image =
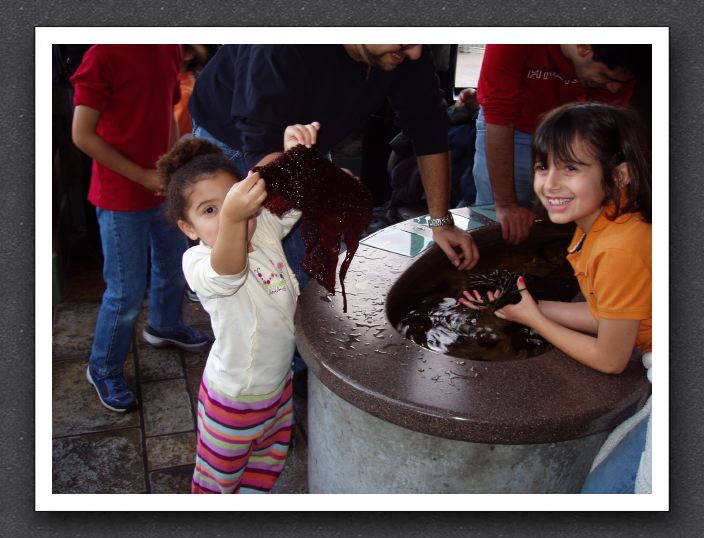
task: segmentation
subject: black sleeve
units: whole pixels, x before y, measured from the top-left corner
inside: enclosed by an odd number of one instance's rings
[[[242,147],[247,167],[251,168],[263,157],[269,153],[283,150],[283,133],[287,125],[304,122],[307,75],[307,69],[299,50],[296,46],[286,45],[257,45],[250,47],[249,53],[238,68],[235,96],[232,102],[231,114],[241,135]]]
[[[389,99],[392,107],[396,113],[399,126],[412,139],[416,155],[434,154],[448,151],[448,141],[449,119],[447,113],[447,106],[443,96],[435,70],[431,50],[425,45],[420,59],[413,61],[407,60],[398,67],[398,72],[392,84]]]

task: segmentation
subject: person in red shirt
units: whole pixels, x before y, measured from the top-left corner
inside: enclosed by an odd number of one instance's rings
[[[178,135],[172,107],[180,98],[178,75],[183,57],[179,45],[94,45],[86,52],[78,69],[71,79],[74,90],[75,109],[72,129],[73,143],[93,160],[88,199],[96,208],[104,260],[103,275],[107,285],[98,314],[87,374],[88,381],[94,386],[102,404],[113,411],[124,412],[135,408],[137,403],[123,376],[123,367],[129,349],[136,320],[142,307],[150,263],[149,319],[142,336],[153,346],[175,345],[188,350],[198,350],[210,344],[209,336],[184,325],[181,319],[181,307],[185,283],[180,260],[187,246],[185,238],[163,215],[163,185],[155,169],[156,161],[175,141]]]
[[[478,99],[481,106],[477,121],[476,151],[473,172],[477,193],[475,205],[495,203],[503,237],[511,245],[526,240],[534,219],[532,212],[527,208],[532,198],[532,166],[530,150],[532,135],[541,116],[560,105],[575,101],[596,101],[619,105],[628,104],[634,87],[636,74],[651,62],[651,45],[487,45],[478,82]]]

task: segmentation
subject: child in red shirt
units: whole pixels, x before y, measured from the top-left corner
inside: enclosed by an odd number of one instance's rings
[[[131,341],[135,323],[142,306],[150,264],[149,320],[142,334],[151,345],[174,345],[189,350],[198,350],[208,345],[210,337],[186,326],[181,322],[181,305],[185,284],[180,261],[186,246],[185,238],[162,214],[163,186],[155,171],[156,160],[175,142],[177,133],[173,115],[173,106],[180,98],[178,75],[182,59],[179,45],[94,45],[84,55],[81,65],[71,79],[75,94],[75,108],[72,131],[74,143],[93,160],[91,180],[88,199],[96,208],[104,260],[103,275],[107,285],[99,311],[86,379],[94,386],[103,405],[113,411],[124,412],[135,408],[137,403],[123,376],[123,367]]]

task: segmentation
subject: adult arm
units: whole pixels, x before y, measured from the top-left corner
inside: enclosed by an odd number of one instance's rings
[[[163,193],[163,185],[158,177],[155,169],[146,169],[129,159],[98,135],[96,131],[101,114],[99,110],[83,105],[79,105],[75,107],[72,129],[72,136],[74,144],[91,158],[119,174],[157,193]]]
[[[448,210],[449,196],[449,157],[448,152],[425,155],[421,155],[417,157],[421,179],[425,190],[430,217],[437,218],[445,216]],[[455,267],[461,270],[469,269],[475,266],[479,258],[479,252],[471,234],[452,225],[433,228],[433,239],[448,257]],[[453,247],[460,247],[463,256],[458,256]]]
[[[495,45],[486,46],[478,86],[479,101],[482,105],[487,128],[486,135],[487,168],[491,178],[497,214],[504,240],[511,244],[516,244],[526,239],[533,222],[533,215],[517,203],[514,176],[514,122],[518,118],[523,97],[524,73],[530,52],[530,45]]]
[[[516,197],[514,175],[514,124],[502,125],[487,123],[486,128],[486,150],[487,166],[491,180],[497,215],[501,227],[503,239],[510,244],[517,244],[527,239],[534,219],[532,212],[518,203]]]

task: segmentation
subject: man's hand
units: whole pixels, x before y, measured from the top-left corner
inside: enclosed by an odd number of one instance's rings
[[[514,245],[518,244],[527,239],[534,220],[534,216],[532,212],[516,203],[512,204],[500,205],[497,202],[496,207],[497,217],[501,226],[502,234],[503,239],[508,243]]]
[[[265,181],[258,173],[251,173],[245,179],[234,184],[227,194],[223,206],[223,216],[233,222],[238,222],[245,221],[250,217],[256,214],[263,203],[267,196]]]
[[[454,104],[455,107],[459,107],[464,106],[471,110],[475,110],[479,108],[479,104],[477,96],[477,90],[474,88],[466,88],[460,92]]]
[[[320,128],[320,122],[314,122],[305,125],[297,124],[286,127],[284,134],[284,152],[300,144],[304,145],[309,148],[316,144],[318,131]]]
[[[475,266],[479,259],[479,251],[471,235],[465,231],[450,225],[433,228],[433,239],[447,256],[453,265],[459,270],[470,269]],[[458,245],[461,248],[462,254],[458,255],[453,248]]]

